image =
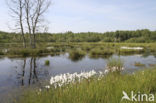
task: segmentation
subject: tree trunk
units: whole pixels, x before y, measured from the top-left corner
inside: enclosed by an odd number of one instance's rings
[[[26,0],[25,0],[25,4],[26,8],[25,6],[26,14],[26,19],[28,27],[30,39],[30,47],[34,46],[32,44],[32,37],[31,28],[29,18],[30,13],[29,15],[30,11],[29,13],[30,10],[29,3],[29,0],[28,1]]]
[[[22,18],[23,13],[22,10],[22,1],[20,1],[20,22],[21,32],[23,40],[23,47],[26,48],[26,40],[24,36],[23,21]]]

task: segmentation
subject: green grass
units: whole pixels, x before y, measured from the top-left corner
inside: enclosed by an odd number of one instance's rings
[[[4,55],[5,54],[1,51],[0,50],[0,55]]]
[[[92,50],[89,52],[90,57],[97,56],[111,55],[115,52],[111,49],[109,48],[96,48]]]
[[[115,68],[115,70],[119,72],[123,70],[122,69],[124,66],[124,62],[119,58],[110,58],[107,63],[107,69],[109,69],[109,71],[113,71],[113,68]]]
[[[66,42],[62,43],[60,42],[57,42],[53,43],[40,43],[38,44],[36,49],[27,48],[27,49],[22,48],[22,44],[18,43],[20,44],[11,43],[1,44],[0,43],[1,49],[6,49],[10,50],[6,53],[4,53],[4,55],[15,56],[32,56],[49,55],[53,55],[62,53],[79,49],[80,50],[85,52],[89,54],[90,57],[109,57],[113,54],[125,55],[142,54],[147,52],[145,51],[147,51],[154,54],[156,51],[156,43],[113,43],[95,42],[97,43],[89,42],[85,42],[77,43],[69,42],[71,43]],[[146,48],[143,50],[133,50],[119,49],[123,46],[132,47],[141,47]],[[47,49],[50,47],[52,49]]]
[[[77,61],[81,59],[85,56],[86,53],[84,51],[80,50],[73,50],[69,52],[69,58],[74,61]]]
[[[50,65],[50,61],[48,60],[46,60],[45,63],[46,66],[49,66]]]
[[[119,49],[118,54],[121,55],[126,55],[137,54],[141,54],[145,52],[144,48],[143,50],[139,50],[129,49]]]
[[[123,97],[122,91],[126,91],[128,94],[132,91],[136,92],[134,93],[142,92],[140,93],[152,94],[156,95],[156,70],[156,66],[155,68],[137,72],[134,74],[119,74],[115,72],[114,73],[110,73],[105,76],[100,80],[96,80],[98,79],[95,77],[88,79],[90,80],[85,80],[80,83],[70,84],[64,87],[55,89],[53,88],[52,88],[48,90],[43,90],[42,92],[38,92],[34,90],[30,90],[24,91],[23,95],[22,95],[16,103],[133,103],[125,100],[124,100],[121,102],[122,95]],[[143,102],[146,103],[148,102]]]

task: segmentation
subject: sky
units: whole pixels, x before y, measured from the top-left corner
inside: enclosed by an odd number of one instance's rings
[[[121,30],[130,30],[145,29],[156,30],[156,0],[52,0],[52,4],[49,9],[44,16],[46,20],[46,24],[49,26],[48,32],[54,33],[71,31],[74,32],[103,32]],[[12,18],[11,20],[9,14],[5,0],[0,0],[0,31],[12,31],[11,27],[10,27]]]

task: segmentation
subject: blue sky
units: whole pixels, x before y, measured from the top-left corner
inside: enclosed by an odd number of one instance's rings
[[[52,0],[52,4],[45,16],[45,19],[46,17],[49,28],[49,32],[64,32],[68,31],[79,32],[89,32],[87,31],[96,32],[104,32],[108,31],[125,30],[129,30],[144,29],[146,28],[152,30],[156,30],[156,0]],[[11,31],[8,27],[9,24],[10,26],[10,20],[8,13],[7,7],[5,4],[5,0],[1,0],[0,3],[1,4],[0,9],[1,10],[0,21],[1,27],[0,25],[0,30],[7,31]]]

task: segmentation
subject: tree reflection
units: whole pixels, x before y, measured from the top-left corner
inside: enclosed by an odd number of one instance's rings
[[[21,85],[22,86],[31,85],[37,83],[39,83],[38,75],[39,75],[36,69],[37,69],[36,61],[36,57],[31,57],[31,58],[27,60],[25,57],[23,60],[22,67],[22,71],[20,69],[19,67],[18,73],[18,77],[17,77]],[[21,74],[20,71],[21,71],[22,72]]]
[[[34,84],[37,82],[39,82],[38,76],[36,70],[37,66],[36,63],[36,57],[32,57],[30,61],[30,69],[29,82],[28,83],[29,85]]]
[[[24,86],[24,80],[25,70],[26,62],[26,58],[24,58],[23,68],[21,69],[23,69],[22,74],[22,80],[21,85]]]

